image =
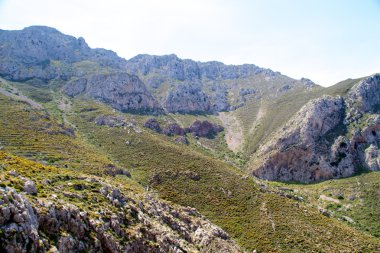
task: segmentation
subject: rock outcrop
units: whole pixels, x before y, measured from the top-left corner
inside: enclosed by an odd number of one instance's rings
[[[207,113],[212,112],[212,107],[208,96],[202,91],[200,86],[189,83],[178,85],[178,86],[169,91],[167,96],[164,102],[164,106],[167,111],[173,113],[177,112],[182,113]]]
[[[214,138],[219,132],[223,131],[223,127],[220,126],[212,123],[206,120],[205,121],[201,121],[197,120],[198,121],[193,122],[189,127],[184,130],[187,132],[192,133],[193,136],[203,137],[210,138]]]
[[[328,163],[318,151],[323,143],[319,143],[319,139],[329,131],[337,127],[343,119],[343,103],[342,98],[323,97],[323,98],[312,101],[303,107],[280,131],[276,133],[276,138],[261,148],[259,152],[261,156],[265,157],[262,164],[253,172],[255,176],[269,180],[292,181],[298,181],[307,182],[320,180],[332,177],[334,173],[339,173],[339,171],[331,168]]]
[[[363,80],[352,88],[348,94],[346,100],[347,107],[346,124],[348,124],[358,120],[360,118],[366,113],[380,113],[380,74],[376,74]]]
[[[186,59],[181,59],[172,53],[171,55],[156,56],[148,55],[139,55],[129,60],[126,65],[127,71],[138,76],[145,82],[153,93],[168,112],[193,113],[203,112],[210,113],[232,110],[242,106],[251,98],[255,98],[272,96],[279,88],[287,86],[283,90],[284,93],[297,87],[306,89],[315,86],[313,82],[307,79],[303,79],[299,81],[290,78],[268,69],[261,68],[251,64],[237,65],[226,65],[220,62],[198,62]]]
[[[55,204],[47,201],[30,202],[22,193],[18,193],[12,188],[0,188],[0,192],[3,197],[1,201],[3,206],[0,212],[0,226],[2,233],[0,239],[0,247],[7,252],[45,252],[49,251],[72,252],[88,251],[93,252],[193,252],[207,252],[210,248],[219,251],[218,246],[230,252],[242,252],[224,231],[203,218],[196,210],[189,208],[174,208],[165,203],[148,196],[139,204],[130,199],[125,198],[118,190],[104,186],[102,192],[112,205],[135,218],[129,219],[124,215],[116,213],[100,214],[100,218],[93,218],[85,211],[80,210],[77,206],[70,204]],[[133,234],[124,228],[127,226],[134,230]],[[56,243],[48,238],[57,237]],[[139,223],[143,226],[137,230]]]
[[[158,133],[161,133],[162,130],[160,125],[158,121],[154,118],[152,118],[148,119],[144,124],[144,127],[148,128]]]
[[[57,193],[29,198],[27,189],[23,192],[10,187],[0,187],[0,232],[0,248],[6,252],[179,252],[243,252],[231,239],[226,232],[214,225],[192,208],[173,205],[158,199],[152,194],[146,193],[137,195],[109,184],[94,177],[73,177],[66,175],[64,183],[58,187],[67,198],[58,198]],[[96,205],[97,209],[82,205],[84,193],[88,196],[87,188],[91,189],[91,201]],[[12,170],[8,174],[26,182],[32,181],[28,178],[23,177],[16,171]],[[54,181],[45,179],[44,184],[47,188],[60,180],[59,176]],[[72,201],[73,196],[80,198],[80,202]],[[70,188],[79,193],[71,193],[67,192]],[[199,176],[193,175],[194,180],[199,180]],[[41,167],[42,172],[46,168]]]
[[[92,75],[88,77],[71,81],[65,85],[64,91],[67,95],[72,97],[83,94],[103,102],[111,105],[112,107],[121,111],[130,112],[160,112],[161,108],[153,96],[149,93],[144,84],[140,81],[138,77],[130,75],[126,73],[116,73],[112,74],[108,74]]]
[[[179,125],[176,123],[171,123],[164,127],[162,133],[169,136],[178,135],[183,136],[185,133],[184,129]]]
[[[118,127],[127,125],[123,118],[119,116],[107,115],[99,115],[99,116],[95,118],[95,123],[99,126]]]
[[[76,38],[62,33],[53,28],[41,26],[32,26],[18,31],[10,31],[0,30],[0,76],[15,81],[23,81],[33,79],[38,79],[44,82],[57,78],[64,80],[68,80],[73,76],[79,76],[84,74],[83,71],[73,66],[74,63],[85,61],[90,61],[96,63],[100,66],[104,66],[117,69],[121,69],[125,64],[125,60],[117,56],[114,52],[102,49],[90,49],[83,38]]]
[[[364,168],[371,170],[379,170],[378,162],[379,158],[378,149],[380,142],[380,118],[378,114],[378,107],[380,103],[380,75],[376,74],[361,81],[350,90],[345,98],[337,97],[323,97],[312,101],[305,105],[286,125],[276,132],[272,138],[260,148],[256,156],[252,161],[253,175],[270,180],[310,182],[350,176]]]

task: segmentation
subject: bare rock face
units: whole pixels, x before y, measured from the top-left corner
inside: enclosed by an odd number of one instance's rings
[[[117,73],[113,74],[109,74],[93,75],[87,78],[83,78],[69,82],[65,87],[64,90],[67,95],[73,97],[80,94],[84,94],[108,104],[110,104],[112,107],[121,111],[132,112],[159,112],[161,109],[158,103],[148,91],[143,83],[139,79],[138,77],[130,75],[126,73]]]
[[[262,164],[257,169],[253,171],[253,175],[269,180],[292,181],[311,182],[331,178],[341,173],[339,169],[330,165],[330,160],[325,158],[324,154],[329,152],[329,147],[324,143],[319,141],[325,134],[337,127],[344,117],[343,110],[343,101],[341,97],[322,97],[322,98],[311,101],[302,108],[281,130],[275,134],[276,138],[273,139],[259,150],[259,154],[262,158]]]
[[[348,124],[355,121],[361,117],[362,117],[364,113],[372,112],[373,113],[379,113],[380,109],[380,74],[375,74],[358,83],[358,84],[354,86],[348,94],[346,99],[347,109],[347,115],[345,120]]]
[[[0,188],[0,194],[2,198],[0,201],[2,207],[0,210],[0,229],[2,233],[0,237],[0,247],[7,252],[38,252],[43,245],[39,240],[39,232],[38,234],[39,225],[37,216],[33,209],[33,208],[29,201],[23,196],[17,193],[14,189],[6,188]]]
[[[87,44],[83,38],[77,38],[64,34],[53,28],[42,26],[33,26],[17,31],[10,31],[0,30],[0,75],[10,80],[23,81],[33,79],[39,79],[45,82],[52,79],[57,78],[64,80],[68,80],[73,76],[79,76],[83,74],[79,72],[70,64],[86,60],[95,62],[101,66],[108,66],[116,69],[120,69],[124,66],[126,61],[118,56],[112,51],[101,49],[91,49]]]
[[[380,155],[378,147],[372,144],[365,150],[365,161],[367,166],[369,170],[374,171],[379,171],[380,169]]]
[[[180,85],[169,92],[164,103],[164,106],[168,112],[192,113],[196,113],[198,112],[203,113],[212,111],[212,107],[208,97],[201,89],[199,85],[194,85],[190,83]]]
[[[323,97],[309,102],[281,129],[265,144],[261,146],[256,156],[252,161],[253,175],[269,180],[290,181],[311,182],[335,178],[351,176],[361,168],[366,168],[370,170],[379,170],[379,159],[378,150],[380,143],[380,116],[378,115],[380,102],[380,75],[376,74],[361,81],[350,90],[345,98],[337,97]]]

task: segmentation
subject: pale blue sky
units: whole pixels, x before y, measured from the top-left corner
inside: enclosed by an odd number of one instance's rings
[[[160,55],[174,53],[180,57],[203,61],[216,60],[229,64],[251,63],[278,71],[295,78],[307,77],[320,84],[326,86],[347,78],[364,76],[380,71],[380,0],[212,0],[109,0],[105,1],[83,0],[0,0],[0,29],[19,29],[32,25],[45,25],[54,27],[63,32],[77,37],[83,36],[91,47],[102,47],[116,51],[119,55],[128,59],[140,53],[156,54]]]

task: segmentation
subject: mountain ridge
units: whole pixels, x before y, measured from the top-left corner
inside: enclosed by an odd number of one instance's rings
[[[66,36],[53,28],[33,27],[11,36],[0,32],[0,83],[0,192],[9,199],[0,199],[0,203],[14,213],[0,211],[0,225],[7,234],[0,233],[0,247],[21,248],[41,246],[45,251],[71,251],[83,249],[117,253],[123,250],[162,252],[209,251],[288,252],[313,251],[340,252],[376,252],[380,250],[380,228],[376,217],[380,215],[379,196],[379,129],[380,74],[356,79],[349,79],[327,88],[316,85],[307,79],[295,80],[276,72],[249,64],[237,66],[214,62],[200,62],[179,58],[175,55],[157,56],[139,55],[127,61],[103,49],[90,49],[83,39]],[[13,228],[23,229],[15,243]],[[209,248],[203,236],[214,242]],[[44,229],[46,222],[57,225]],[[188,218],[188,210],[196,215]]]
[[[0,36],[0,41],[3,45],[0,50],[1,61],[0,74],[3,78],[14,81],[28,81],[35,85],[43,85],[55,80],[62,82],[74,79],[83,79],[100,72],[107,74],[122,72],[137,75],[144,83],[141,87],[146,85],[152,96],[159,101],[162,110],[172,113],[212,113],[233,110],[244,105],[247,99],[254,97],[270,96],[273,91],[283,93],[297,87],[311,87],[316,85],[306,78],[298,81],[271,70],[258,67],[252,64],[234,65],[226,65],[218,61],[198,62],[187,59],[182,60],[173,54],[160,56],[138,55],[128,60],[122,58],[112,51],[101,49],[91,49],[82,37],[78,38],[63,34],[53,28],[41,26],[32,26],[22,30],[10,31],[3,30]],[[140,107],[146,108],[148,104],[154,104],[154,101],[148,101]],[[126,111],[136,111],[136,105],[126,109]],[[121,107],[128,107],[128,102]],[[252,82],[257,84],[250,87]]]

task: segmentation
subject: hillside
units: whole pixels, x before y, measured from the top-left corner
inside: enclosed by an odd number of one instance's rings
[[[102,104],[88,99],[68,99],[64,108],[46,111],[51,125],[55,126],[56,118],[66,122],[75,129],[74,134],[70,136],[58,131],[52,136],[60,140],[48,137],[41,128],[44,122],[30,120],[39,109],[34,109],[28,104],[5,97],[2,98],[8,102],[2,102],[4,116],[3,129],[8,129],[7,139],[2,137],[1,142],[5,150],[59,167],[53,174],[80,173],[86,173],[82,176],[87,178],[108,175],[104,180],[111,184],[125,185],[129,187],[135,186],[144,194],[156,191],[160,197],[181,205],[194,207],[214,223],[220,226],[245,249],[267,252],[296,251],[306,248],[310,250],[324,249],[330,251],[337,249],[343,250],[360,249],[370,251],[380,244],[375,238],[356,231],[343,224],[323,216],[317,209],[309,207],[301,201],[275,194],[264,188],[235,168],[216,160],[208,153],[199,148],[173,143],[175,137],[167,137],[143,128],[142,123],[150,116],[121,114]],[[127,124],[118,126],[97,125],[95,119],[100,115],[111,115],[121,118]],[[23,152],[33,139],[33,152],[24,154]],[[8,122],[17,122],[20,117],[27,120],[14,127]],[[75,195],[66,202],[78,206]],[[8,187],[16,187],[16,181],[6,183]],[[321,235],[320,231],[328,231],[331,236]],[[305,229],[310,234],[312,239],[304,236]],[[80,204],[83,208],[87,205],[82,198]],[[131,180],[121,174],[131,174]],[[42,103],[46,108],[52,102]],[[48,148],[63,143],[55,149]],[[50,194],[58,195],[51,189]],[[350,243],[354,239],[360,243]],[[328,244],[332,239],[336,243]],[[50,116],[49,111],[56,114]],[[41,180],[46,176],[41,174]],[[16,143],[15,140],[24,140]],[[292,213],[292,218],[287,214]],[[22,128],[28,125],[28,129]],[[111,177],[118,174],[121,176]]]
[[[344,96],[323,96],[310,101],[297,112],[290,120],[274,133],[268,141],[261,144],[260,148],[253,158],[251,165],[254,174],[262,178],[272,180],[309,182],[350,176],[363,171],[379,171],[379,159],[378,150],[380,142],[380,120],[378,107],[380,103],[379,89],[380,85],[380,75],[376,74],[358,81]]]
[[[234,66],[216,62],[201,62],[181,59],[174,55],[159,56],[139,55],[129,60],[122,59],[112,51],[89,48],[84,39],[65,35],[52,28],[35,26],[19,31],[0,31],[0,185],[2,210],[0,214],[0,251],[53,252],[93,251],[108,252],[262,252],[379,252],[379,172],[360,173],[379,170],[379,75],[356,79],[349,79],[327,88],[320,87],[307,79],[296,80],[277,72],[250,64]],[[315,183],[322,180],[351,176],[352,177]],[[288,182],[267,182],[268,179]]]

